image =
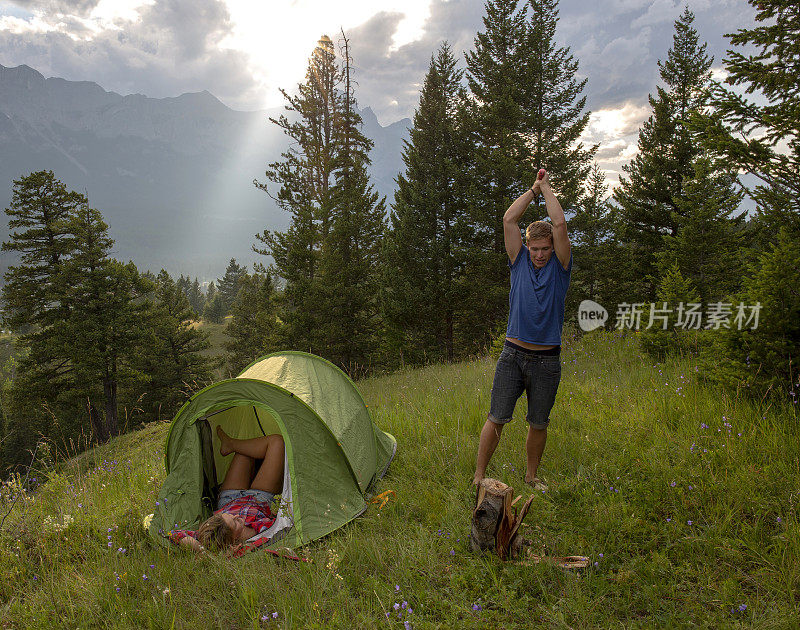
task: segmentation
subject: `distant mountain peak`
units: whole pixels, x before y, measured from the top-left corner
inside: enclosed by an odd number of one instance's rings
[[[5,82],[7,81],[17,83],[24,81],[44,82],[45,78],[41,73],[27,65],[23,64],[15,67],[7,67],[0,64],[0,81]]]

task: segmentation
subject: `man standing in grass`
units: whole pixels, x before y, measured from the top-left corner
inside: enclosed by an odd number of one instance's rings
[[[537,490],[546,491],[547,485],[536,476],[547,438],[547,430],[561,375],[560,352],[566,293],[570,282],[572,258],[564,213],[550,186],[548,173],[542,168],[533,186],[514,201],[505,214],[503,220],[505,245],[511,271],[510,310],[505,342],[496,367],[492,389],[490,411],[481,432],[474,483],[478,485],[485,475],[486,468],[497,446],[504,425],[511,420],[518,399],[524,391],[528,399],[525,482]],[[526,228],[527,246],[523,246],[519,225],[523,213],[537,194],[543,194],[550,223],[536,220]]]

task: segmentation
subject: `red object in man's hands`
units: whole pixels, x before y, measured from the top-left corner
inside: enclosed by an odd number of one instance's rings
[[[546,174],[546,170],[543,168],[538,171],[537,181],[538,180],[540,180],[544,178]]]

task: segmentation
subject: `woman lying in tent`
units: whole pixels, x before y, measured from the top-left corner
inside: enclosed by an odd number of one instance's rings
[[[276,518],[272,506],[275,496],[282,491],[285,455],[283,438],[278,434],[244,440],[229,437],[220,426],[216,429],[221,442],[220,455],[225,456],[234,453],[233,460],[220,487],[218,507],[214,514],[200,525],[197,531],[185,530],[174,530],[169,533],[170,540],[197,551],[208,549],[223,550],[243,542],[272,526]],[[256,470],[258,460],[262,460]]]

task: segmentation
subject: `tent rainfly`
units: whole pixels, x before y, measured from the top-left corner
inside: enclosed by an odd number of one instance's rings
[[[156,511],[149,523],[149,533],[164,545],[170,544],[163,534],[173,528],[194,529],[211,514],[216,505],[218,489],[232,460],[232,455],[220,456],[216,427],[221,426],[230,436],[243,439],[279,433],[284,437],[286,456],[286,475],[278,521],[284,525],[280,534],[271,530],[268,546],[295,547],[315,540],[339,528],[365,511],[367,497],[378,480],[385,474],[396,451],[396,438],[376,427],[356,386],[346,374],[325,359],[304,352],[284,351],[258,359],[235,378],[221,381],[198,392],[180,409],[173,420],[166,440],[165,455],[166,479],[158,495]]]

